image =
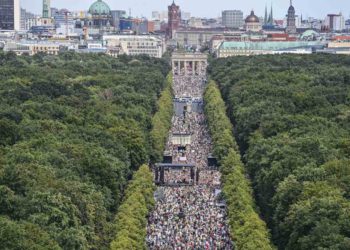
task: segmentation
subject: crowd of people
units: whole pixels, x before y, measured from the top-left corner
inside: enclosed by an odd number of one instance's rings
[[[229,237],[225,219],[225,210],[216,204],[216,197],[214,192],[211,188],[203,186],[180,186],[178,187],[161,187],[159,191],[162,193],[161,199],[157,201],[155,209],[149,218],[148,235],[147,241],[150,249],[194,249],[199,250],[220,249],[227,250],[232,249],[232,244]]]
[[[216,187],[219,187],[221,183],[221,174],[219,171],[215,170],[209,170],[205,169],[203,170],[199,170],[198,186],[199,185],[208,185]]]
[[[226,221],[226,213],[217,191],[220,187],[220,172],[208,167],[208,157],[212,150],[212,144],[203,110],[202,98],[205,86],[205,71],[198,75],[175,75],[173,83],[174,94],[178,98],[189,97],[202,107],[194,111],[185,108],[183,113],[174,115],[168,141],[166,147],[166,151],[171,153],[173,164],[189,164],[195,166],[197,176],[195,179],[190,170],[169,169],[164,173],[165,181],[168,185],[157,188],[158,197],[154,210],[150,215],[147,230],[147,242],[149,249],[204,249],[208,250],[221,249],[232,249],[233,244],[230,238]],[[173,135],[190,135],[191,139],[184,145],[179,145],[172,140]]]
[[[175,76],[174,79],[173,90],[176,98],[185,97],[198,98],[203,96],[204,89],[206,82],[206,80],[205,75],[199,74],[201,75],[193,75]]]
[[[179,184],[192,184],[193,182],[193,180],[191,178],[191,173],[190,169],[178,169],[174,170],[168,170],[164,171],[164,180],[168,185]]]
[[[167,152],[172,152],[173,158],[173,163],[180,163],[191,164],[195,165],[199,169],[203,169],[208,165],[207,160],[212,148],[212,144],[211,139],[208,133],[205,122],[205,117],[203,113],[189,112],[184,115],[178,116],[174,116],[172,120],[172,124],[173,124],[166,147]],[[190,144],[184,145],[185,149],[186,150],[178,151],[179,145],[174,144],[172,138],[174,134],[185,134],[190,135]],[[185,161],[182,160],[185,158]]]

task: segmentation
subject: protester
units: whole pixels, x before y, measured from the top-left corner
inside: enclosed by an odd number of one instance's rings
[[[172,120],[172,125],[165,151],[172,153],[173,164],[187,164],[194,165],[198,175],[198,182],[192,179],[190,169],[167,169],[164,173],[164,179],[166,186],[159,187],[157,191],[158,196],[154,210],[150,215],[147,230],[147,242],[149,249],[203,249],[208,250],[221,249],[226,250],[233,248],[229,235],[226,218],[226,212],[216,192],[220,186],[220,172],[208,167],[208,157],[212,150],[212,144],[203,110],[203,95],[206,82],[205,69],[197,74],[185,75],[185,71],[173,78],[173,88],[176,101],[197,104],[195,112],[190,108],[184,110],[182,114],[175,114]],[[172,140],[173,136],[178,134],[191,136],[190,144],[182,145],[175,145]]]

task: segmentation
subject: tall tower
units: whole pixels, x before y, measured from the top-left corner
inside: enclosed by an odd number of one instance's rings
[[[265,12],[264,25],[274,25],[273,12],[273,7],[271,2],[271,7],[269,15],[268,16],[267,5],[265,5]]]
[[[270,18],[269,23],[271,26],[274,22],[273,11],[273,7],[271,2]]]
[[[268,23],[268,17],[267,6],[266,4],[265,9],[264,23],[264,25],[267,25]]]
[[[20,30],[20,1],[18,0],[0,0],[0,30],[16,30],[16,31]]]
[[[175,31],[179,28],[181,20],[181,14],[180,7],[176,5],[174,1],[173,1],[172,5],[168,6],[168,37],[172,39],[174,36]]]
[[[43,0],[43,7],[42,18],[51,18],[51,0]]]
[[[295,12],[295,8],[293,7],[292,0],[290,0],[290,6],[288,10],[287,20],[287,24],[286,33],[296,33],[296,21]]]

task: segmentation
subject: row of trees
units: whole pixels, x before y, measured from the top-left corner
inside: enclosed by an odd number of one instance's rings
[[[219,90],[215,82],[211,81],[206,89],[204,97],[205,103],[205,111],[214,145],[214,153],[220,163],[222,176],[223,188],[223,193],[228,206],[227,210],[229,219],[229,223],[231,235],[237,249],[272,249],[267,228],[265,222],[261,220],[255,208],[250,181],[247,179],[244,166],[241,160],[237,145],[232,132],[232,126],[226,114],[226,107]]]
[[[151,161],[154,163],[162,161],[164,151],[170,128],[171,128],[171,121],[174,110],[173,107],[172,78],[174,78],[170,72],[167,77],[167,86],[163,91],[158,101],[158,110],[152,119],[152,129],[151,134],[152,150]]]
[[[166,75],[170,68],[166,61],[147,57],[126,57],[114,58],[104,55],[87,54],[85,55],[68,52],[55,56],[40,54],[33,56],[17,56],[11,53],[0,53],[0,246],[5,249],[109,249],[110,243],[115,237],[115,228],[114,217],[124,195],[125,187],[133,172],[148,161],[151,152],[150,133],[152,126],[152,118],[157,109],[157,101],[166,84]]]
[[[273,233],[273,238],[279,249],[350,249],[350,203],[349,199],[350,173],[350,57],[335,55],[281,55],[274,56],[240,57],[214,60],[209,69],[211,76],[218,82],[229,109],[229,115],[235,126],[235,134],[252,180],[257,200],[263,214]]]
[[[133,180],[129,184],[125,194],[125,199],[118,212],[116,218],[117,232],[116,236],[111,245],[111,250],[138,249],[146,249],[147,247],[145,243],[146,235],[147,218],[149,214],[154,206],[154,196],[155,187],[153,175],[148,166],[144,165],[134,174]],[[152,119],[152,128],[150,133],[151,147],[151,163],[161,162],[164,151],[166,142],[171,124],[171,120],[173,113],[172,73],[169,73],[166,80],[166,85],[157,102],[157,111]]]
[[[126,190],[124,200],[118,211],[116,218],[116,225],[117,234],[111,245],[111,250],[140,249],[146,249],[145,239],[146,235],[147,217],[154,205],[154,200],[153,196],[155,189],[155,185],[153,179],[153,174],[147,165],[143,165],[136,173],[135,171],[133,178],[130,182]]]

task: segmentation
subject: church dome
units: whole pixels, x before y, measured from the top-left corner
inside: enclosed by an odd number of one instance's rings
[[[295,9],[291,4],[288,10],[288,12],[289,12],[293,11],[294,13]]]
[[[245,20],[246,23],[258,23],[260,22],[258,17],[254,14],[254,11],[251,11],[251,13]]]
[[[98,0],[92,4],[89,9],[89,13],[92,15],[109,15],[111,11],[110,7],[106,3],[101,0]]]

